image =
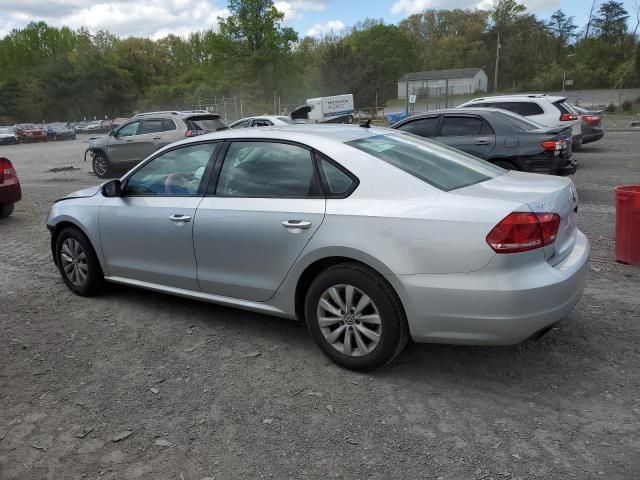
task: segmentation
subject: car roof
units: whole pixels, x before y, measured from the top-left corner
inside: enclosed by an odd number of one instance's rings
[[[199,116],[210,115],[217,118],[221,118],[219,114],[210,112],[203,110],[181,111],[174,110],[172,111],[164,111],[142,112],[135,115],[130,118],[139,118],[147,116],[178,116],[182,118],[189,118],[195,116]]]
[[[405,120],[427,116],[435,114],[444,114],[451,113],[455,114],[468,113],[484,113],[503,112],[504,110],[492,107],[474,107],[470,106],[462,108],[458,107],[454,108],[441,109],[430,111],[417,113],[411,116],[406,118]]]
[[[206,140],[229,139],[254,139],[258,140],[266,139],[292,141],[309,145],[328,142],[337,143],[343,143],[364,138],[387,134],[399,134],[396,130],[383,127],[372,126],[367,128],[356,125],[338,124],[326,125],[308,124],[268,126],[252,129],[228,129],[218,132],[214,132],[183,140],[177,143],[184,144]]]

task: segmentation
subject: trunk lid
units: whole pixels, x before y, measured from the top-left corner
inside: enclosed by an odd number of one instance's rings
[[[575,242],[577,226],[577,193],[572,181],[569,178],[510,171],[504,175],[474,185],[450,192],[455,194],[473,197],[496,199],[521,204],[517,211],[530,211],[538,213],[557,213],[561,219],[555,243],[544,247],[545,258],[552,264],[558,263],[569,254]]]

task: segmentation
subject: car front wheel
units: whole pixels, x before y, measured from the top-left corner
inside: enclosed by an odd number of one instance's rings
[[[75,228],[70,227],[64,229],[56,238],[56,262],[62,277],[69,289],[80,296],[91,296],[97,294],[103,282],[103,274],[95,252],[85,235]]]
[[[306,296],[305,309],[307,326],[313,338],[323,353],[340,366],[355,370],[365,370],[377,368],[388,364],[398,356],[405,346],[409,338],[408,326],[399,300],[391,288],[378,274],[359,264],[347,263],[331,267],[323,272],[313,281]]]
[[[105,155],[100,152],[95,152],[93,157],[92,164],[93,169],[95,174],[100,178],[108,178],[110,174],[110,166],[108,160]]]

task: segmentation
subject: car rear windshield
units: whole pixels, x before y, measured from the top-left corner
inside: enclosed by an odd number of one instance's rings
[[[529,120],[522,116],[505,111],[495,111],[494,114],[510,124],[520,131],[529,131],[538,130],[545,127],[539,124]]]
[[[291,118],[283,116],[279,116],[278,119],[283,122],[289,124],[295,124],[295,123]]]
[[[378,135],[346,142],[347,145],[367,153],[396,167],[443,191],[449,191],[482,182],[504,174],[504,170],[480,159],[445,146],[408,133],[400,132],[393,134]]]
[[[226,124],[217,116],[211,115],[202,115],[202,116],[189,117],[186,121],[188,130],[192,130],[201,131],[214,132],[221,128],[225,128]]]

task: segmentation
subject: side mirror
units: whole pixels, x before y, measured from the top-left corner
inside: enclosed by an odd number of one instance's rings
[[[120,197],[122,194],[122,187],[121,183],[119,179],[109,181],[102,186],[102,192],[105,197]]]
[[[116,131],[114,130],[109,130],[108,135],[110,136],[117,137]]]

